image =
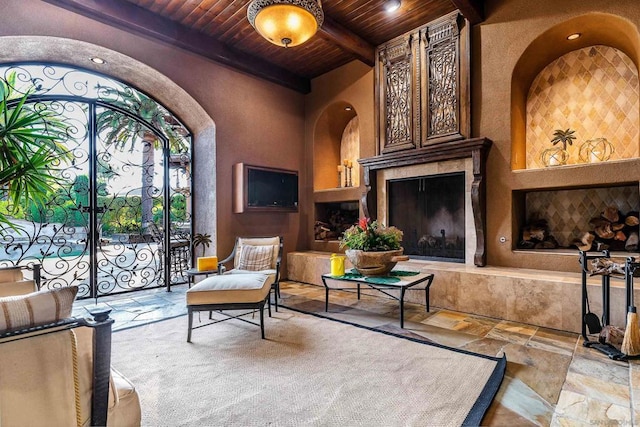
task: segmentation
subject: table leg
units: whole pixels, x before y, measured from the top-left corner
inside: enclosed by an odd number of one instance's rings
[[[328,312],[329,296],[329,288],[325,286],[325,312]]]
[[[399,301],[400,307],[400,324],[401,328],[404,328],[404,299],[405,289],[403,286],[400,290],[400,297]]]
[[[428,285],[425,289],[426,301],[426,312],[430,312],[430,306],[429,302],[430,302],[429,292],[429,288]]]
[[[361,294],[361,290],[360,283],[357,283],[357,299],[360,300]]]

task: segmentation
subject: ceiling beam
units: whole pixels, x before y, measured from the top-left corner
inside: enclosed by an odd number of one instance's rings
[[[451,0],[454,5],[470,23],[472,25],[479,23],[484,21],[484,4],[483,0]]]
[[[364,63],[370,66],[375,66],[375,48],[365,40],[348,30],[329,18],[325,15],[323,24],[318,32],[319,36],[337,45],[344,50],[348,52]]]
[[[107,24],[154,40],[158,40],[208,58],[231,67],[302,93],[310,93],[310,80],[268,62],[262,59],[240,51],[220,42],[214,38],[160,16],[138,6],[123,0],[44,0],[44,1]]]

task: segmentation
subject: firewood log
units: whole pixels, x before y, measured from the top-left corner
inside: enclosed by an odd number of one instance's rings
[[[603,224],[603,225],[596,227],[595,227],[594,231],[598,237],[602,238],[603,239],[611,239],[615,237],[615,233],[612,231],[611,226],[610,224]]]
[[[554,249],[558,247],[557,242],[555,242],[555,239],[551,240],[547,239],[543,241],[538,243],[533,247],[536,249]]]
[[[572,240],[572,245],[576,246],[579,250],[584,251],[589,251],[592,247],[595,236],[589,232],[585,232],[580,238]]]
[[[623,223],[612,223],[611,226],[612,230],[616,232],[623,229],[625,226],[625,224]]]
[[[601,217],[596,217],[598,218],[592,218],[589,222],[590,227],[593,229],[597,228],[610,223],[608,220]]]
[[[614,223],[618,222],[619,218],[619,212],[616,206],[610,206],[605,208],[601,215],[602,217],[606,219],[612,223]]]
[[[634,216],[630,214],[626,216],[625,223],[625,224],[632,227],[637,226],[640,224],[640,220],[639,220],[638,216]]]
[[[531,238],[533,240],[543,241],[545,239],[546,235],[546,230],[537,228],[535,229],[530,230]]]
[[[625,244],[625,250],[630,251],[635,251],[638,249],[639,239],[640,241],[639,236],[637,232],[631,232]]]
[[[627,237],[624,232],[620,231],[616,231],[618,232],[615,232],[615,240],[621,241],[624,242],[627,240]]]
[[[596,258],[591,261],[592,267],[589,275],[601,275],[614,274],[625,275],[625,268],[626,258]]]
[[[533,249],[535,246],[537,244],[530,240],[521,240],[518,244],[518,248],[523,249]]]

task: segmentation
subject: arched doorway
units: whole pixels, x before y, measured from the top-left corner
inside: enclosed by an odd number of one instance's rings
[[[37,206],[26,199],[17,211],[5,204],[4,208],[13,215],[18,230],[6,230],[0,241],[0,260],[5,264],[42,263],[42,278],[44,287],[79,286],[79,297],[92,297],[153,287],[168,286],[185,281],[183,274],[189,263],[192,231],[191,184],[191,134],[175,115],[149,96],[115,79],[79,68],[52,64],[21,64],[0,65],[0,73],[14,84],[16,92],[32,90],[33,94],[28,101],[34,108],[55,111],[65,122],[67,137],[64,143],[69,156],[50,172],[59,179],[55,191],[47,195],[45,206]]]

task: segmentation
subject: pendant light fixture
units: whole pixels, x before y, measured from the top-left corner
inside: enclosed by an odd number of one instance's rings
[[[247,9],[247,16],[250,23],[258,32],[262,36],[273,44],[287,48],[299,45],[310,39],[322,25],[324,18],[320,0],[252,0]]]

